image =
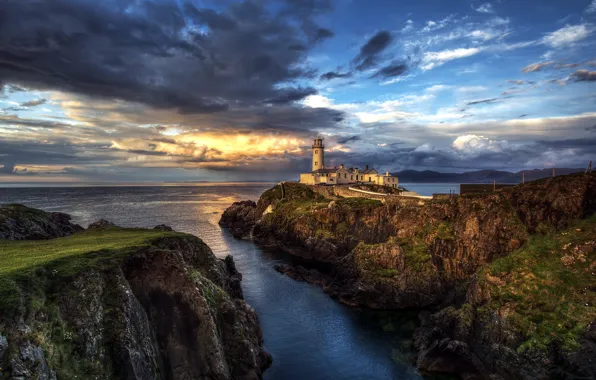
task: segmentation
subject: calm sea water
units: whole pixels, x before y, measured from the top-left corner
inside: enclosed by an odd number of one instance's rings
[[[255,199],[271,184],[246,184],[224,185],[203,184],[190,186],[49,188],[0,188],[0,203],[19,203],[49,211],[66,212],[73,216],[74,221],[86,227],[91,222],[104,218],[126,227],[150,227],[164,223],[179,231],[197,235],[207,243],[219,258],[232,253],[243,278],[242,284],[246,300],[256,309],[262,325],[266,348],[273,356],[273,366],[265,372],[265,379],[283,380],[352,379],[356,380],[395,379],[422,379],[411,366],[395,358],[400,356],[399,348],[403,343],[397,337],[408,320],[403,314],[393,313],[382,314],[353,310],[335,302],[314,285],[297,282],[275,271],[272,266],[291,259],[279,252],[266,252],[250,242],[235,239],[217,224],[223,210],[236,200]],[[435,183],[425,187],[405,186],[422,194],[437,192]]]

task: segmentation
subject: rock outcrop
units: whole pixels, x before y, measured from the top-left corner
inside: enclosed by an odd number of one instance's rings
[[[224,211],[219,223],[228,228],[233,235],[238,238],[248,238],[257,220],[257,206],[255,202],[251,201],[242,201],[240,202],[236,202]]]
[[[169,226],[164,224],[161,224],[154,227],[155,230],[166,231],[173,231],[173,228]]]
[[[0,205],[0,239],[23,240],[38,240],[66,236],[74,233],[83,230],[81,226],[71,223],[71,217],[67,214],[56,212],[46,212],[21,205],[13,204],[8,205]]]
[[[130,230],[112,227],[78,232],[70,238],[88,245],[90,235],[94,241],[105,239],[106,247],[83,255],[67,256],[38,266],[34,257],[30,265],[11,272],[0,271],[0,378],[29,379],[97,379],[120,378],[140,380],[162,379],[259,379],[272,360],[263,347],[263,338],[256,313],[243,299],[240,284],[241,276],[236,269],[232,257],[219,260],[199,238],[166,230]],[[61,238],[42,243],[51,250],[64,244]],[[35,245],[27,243],[22,255],[36,255]],[[62,236],[62,232],[55,229],[55,236]],[[122,245],[115,248],[114,241]]]
[[[87,228],[90,229],[99,229],[103,228],[118,227],[112,222],[104,219],[100,219],[100,220],[90,223]]]
[[[437,312],[425,318],[415,345],[420,351],[418,367],[429,372],[453,372],[470,379],[547,379],[560,369],[559,362],[569,365],[573,374],[581,373],[574,357],[582,357],[581,350],[571,344],[562,350],[548,348],[557,338],[526,350],[522,343],[532,339],[523,329],[552,330],[554,325],[543,324],[540,313],[526,325],[514,324],[508,327],[509,316],[515,319],[519,310],[537,305],[511,305],[512,311],[503,306],[488,308],[487,289],[475,285],[480,272],[491,264],[507,258],[529,246],[535,237],[560,233],[575,221],[588,218],[596,212],[596,174],[578,174],[542,180],[496,191],[492,193],[436,199],[422,205],[393,202],[390,196],[385,203],[366,199],[330,199],[315,195],[306,185],[286,184],[286,198],[282,200],[279,185],[265,192],[257,203],[238,203],[228,210],[222,225],[233,219],[236,236],[243,235],[249,224],[253,240],[261,244],[279,247],[293,254],[316,261],[329,263],[334,267],[329,276],[319,276],[305,269],[282,266],[277,269],[295,278],[320,284],[326,292],[351,306],[387,309],[426,308]],[[590,329],[586,329],[585,320],[572,322],[556,334],[568,334],[570,341],[590,341]],[[593,292],[593,286],[581,291],[573,281],[574,292]],[[591,271],[595,269],[592,256],[585,256]],[[270,214],[263,213],[269,206],[274,210]],[[519,284],[526,293],[531,290]],[[475,310],[487,311],[480,315]]]

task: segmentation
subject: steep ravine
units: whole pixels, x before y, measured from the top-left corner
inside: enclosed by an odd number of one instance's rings
[[[216,258],[207,245],[194,236],[174,232],[163,226],[153,230],[129,229],[107,226],[85,230],[69,223],[69,217],[13,205],[0,207],[0,229],[6,237],[20,240],[0,239],[0,379],[259,379],[272,358],[264,351],[261,331],[256,313],[243,299],[240,285],[241,275],[236,271],[232,256],[222,260]],[[46,240],[25,240],[33,238]]]
[[[455,373],[467,379],[546,379],[596,375],[594,365],[580,361],[594,341],[594,263],[593,250],[587,249],[582,258],[584,267],[559,265],[543,266],[543,262],[562,263],[566,250],[578,242],[589,248],[595,237],[593,214],[596,210],[596,174],[577,174],[546,179],[486,194],[432,200],[423,205],[395,200],[382,203],[372,200],[323,196],[304,185],[286,183],[284,200],[279,185],[265,192],[257,202],[236,203],[225,212],[220,223],[238,237],[251,237],[259,244],[276,246],[307,259],[332,264],[332,272],[324,275],[298,267],[280,266],[278,270],[298,279],[320,284],[326,292],[351,306],[390,309],[417,308],[432,311],[421,313],[423,325],[416,334],[416,347],[419,351],[418,366],[422,371]],[[490,297],[491,290],[485,286],[486,270],[491,272],[489,279],[500,278],[497,288],[511,286],[521,292],[515,296]],[[548,289],[558,289],[557,296],[544,302],[536,294],[549,298]],[[575,225],[584,220],[587,233],[577,232]],[[498,264],[514,257],[526,257],[508,265]],[[524,313],[525,307],[539,311],[534,315]],[[571,242],[562,242],[558,236],[573,237]],[[491,324],[508,327],[495,331]],[[552,318],[564,318],[558,326]],[[516,296],[526,302],[513,302]],[[521,271],[515,275],[510,272],[514,269]],[[528,257],[528,248],[534,256]]]

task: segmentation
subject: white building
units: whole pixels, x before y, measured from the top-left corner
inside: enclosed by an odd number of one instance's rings
[[[312,162],[312,171],[308,173],[304,173],[300,175],[300,183],[311,185],[325,184],[329,185],[363,183],[382,185],[397,188],[398,186],[398,178],[388,173],[380,174],[376,169],[366,166],[364,170],[357,168],[346,168],[343,164],[338,167],[331,168],[327,168],[324,163],[324,147],[322,138],[316,138],[312,146],[313,151]]]

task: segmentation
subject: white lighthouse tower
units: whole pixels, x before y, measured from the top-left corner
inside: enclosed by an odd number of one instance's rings
[[[313,151],[312,160],[312,171],[316,171],[325,167],[324,162],[324,147],[322,138],[315,138],[312,147]]]

